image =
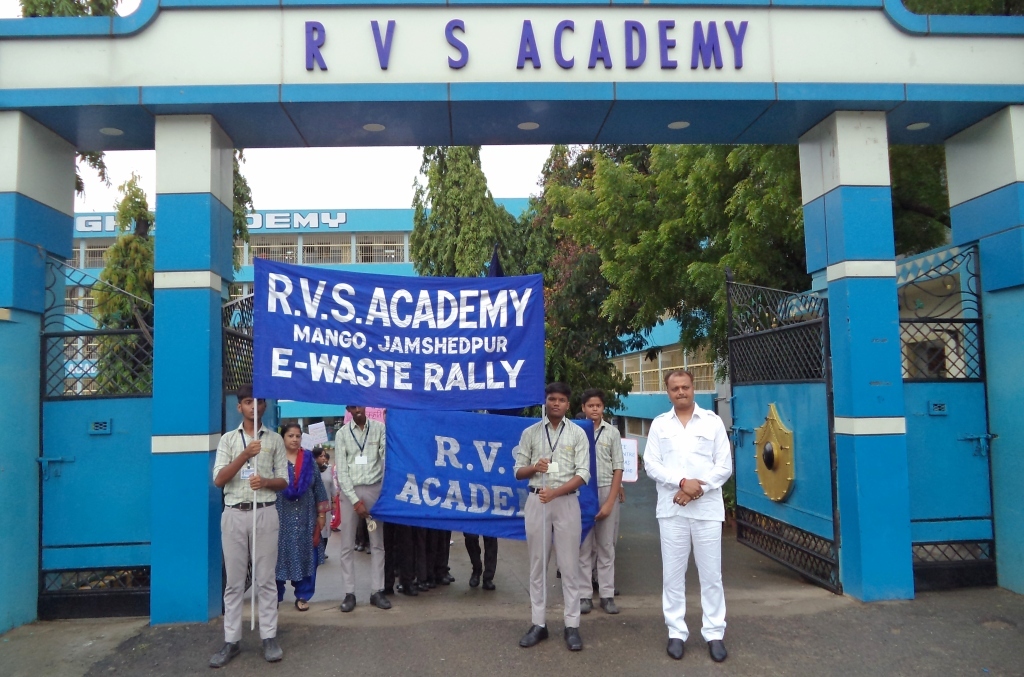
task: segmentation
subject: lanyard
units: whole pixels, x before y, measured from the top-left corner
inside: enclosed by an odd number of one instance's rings
[[[561,436],[564,431],[566,425],[563,420],[560,427],[559,432],[553,445],[550,438],[549,428],[546,424],[544,427],[547,440],[552,456],[554,455],[557,446]]]
[[[243,446],[243,451],[248,445],[244,431],[244,428],[239,428],[239,431],[242,438]],[[262,432],[262,430],[256,432],[256,436],[254,437],[254,441],[257,440]],[[247,466],[251,468],[251,459],[246,459]]]
[[[364,448],[366,444],[368,436],[369,430],[369,425],[368,420],[365,430],[362,443],[361,444],[355,435],[353,426],[350,424],[349,430],[353,440],[356,444],[359,450],[360,456],[364,455]]]
[[[598,431],[595,437],[595,447],[599,440],[604,429],[605,429],[602,425],[598,430]]]

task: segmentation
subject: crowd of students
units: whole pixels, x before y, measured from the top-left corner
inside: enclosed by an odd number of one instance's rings
[[[306,611],[315,592],[317,567],[327,559],[326,545],[332,531],[338,533],[343,598],[339,609],[346,614],[356,608],[354,552],[370,553],[370,604],[383,611],[392,608],[388,596],[398,592],[411,596],[454,582],[449,567],[451,532],[375,521],[371,513],[381,491],[386,453],[385,423],[369,419],[363,406],[347,406],[352,419],[335,433],[335,465],[323,449],[303,450],[300,425],[284,424],[279,434],[261,425],[266,404],[253,399],[251,386],[237,391],[241,424],[221,437],[213,470],[215,485],[223,490],[222,541],[227,578],[224,596],[224,646],[210,660],[211,667],[222,667],[238,654],[247,570],[251,562],[264,659],[274,663],[284,657],[277,639],[277,608],[290,581],[298,611]],[[571,652],[583,649],[579,617],[592,611],[594,590],[604,613],[616,614],[615,554],[622,490],[623,456],[619,431],[604,420],[604,393],[590,389],[582,395],[582,413],[593,427],[599,504],[593,528],[583,541],[578,490],[590,481],[590,444],[583,428],[566,421],[572,391],[564,383],[551,383],[545,391],[545,418],[525,429],[516,450],[515,477],[530,484],[524,511],[529,560],[532,625],[518,644],[527,649],[546,639],[546,570],[552,553],[557,561],[564,601],[564,641]],[[731,456],[722,422],[716,415],[693,404],[693,375],[681,370],[665,377],[673,410],[656,418],[644,465],[659,490],[658,515],[665,563],[663,605],[670,638],[667,650],[672,658],[681,659],[686,638],[684,580],[692,539],[701,579],[705,637],[713,660],[724,660],[724,595],[721,590],[720,553],[722,512],[720,487],[731,474]],[[472,568],[469,585],[493,591],[498,539],[485,536],[482,556],[478,535],[464,534]],[[718,497],[699,506],[691,505],[707,493]]]

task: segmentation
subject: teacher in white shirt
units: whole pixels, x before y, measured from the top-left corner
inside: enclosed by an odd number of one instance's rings
[[[721,572],[721,537],[725,511],[721,488],[731,475],[733,465],[729,440],[722,420],[715,413],[697,406],[694,400],[694,376],[686,370],[673,370],[665,376],[666,389],[673,408],[652,421],[644,456],[645,471],[658,487],[657,517],[660,529],[663,566],[663,610],[669,633],[667,653],[677,661],[683,657],[688,631],[685,621],[685,577],[691,546],[699,573],[703,619],[702,633],[713,661],[722,662],[727,656],[724,640],[726,607]]]

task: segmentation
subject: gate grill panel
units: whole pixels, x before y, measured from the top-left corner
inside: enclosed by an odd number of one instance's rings
[[[143,566],[129,568],[46,571],[42,572],[38,615],[41,620],[130,616],[149,616],[151,567]]]
[[[224,304],[222,310],[223,338],[223,386],[225,393],[236,391],[241,385],[252,383],[253,370],[253,294],[248,295]]]
[[[984,368],[980,294],[978,290],[977,247],[952,247],[920,256],[900,263],[897,273],[897,283],[900,319],[903,377],[906,381],[980,380],[984,378]]]
[[[48,400],[89,397],[97,398],[142,397],[150,395],[152,390],[153,347],[147,335],[137,330],[99,330],[88,332],[51,332],[43,335],[43,376],[44,398]]]
[[[754,549],[768,557],[795,570],[805,577],[833,592],[840,593],[842,589],[839,577],[838,556],[834,542],[767,516],[738,506],[736,512],[737,536],[738,541]]]

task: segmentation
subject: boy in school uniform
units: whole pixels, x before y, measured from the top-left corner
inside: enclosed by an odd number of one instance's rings
[[[225,644],[210,660],[210,667],[221,668],[240,653],[245,584],[252,551],[253,527],[255,510],[255,560],[252,564],[257,595],[259,624],[265,660],[275,663],[283,658],[283,652],[276,639],[278,615],[275,574],[278,554],[279,519],[276,507],[277,493],[287,488],[288,474],[285,447],[281,436],[262,425],[256,432],[254,416],[257,411],[262,422],[266,406],[265,400],[254,401],[251,385],[243,385],[237,392],[238,408],[243,420],[237,428],[223,435],[218,445],[213,471],[213,484],[223,490],[224,508],[221,519],[221,537],[227,581],[224,593],[224,622]]]
[[[605,393],[598,389],[589,389],[582,394],[582,410],[594,427],[599,508],[593,527],[580,547],[581,587],[581,613],[586,614],[592,610],[592,589],[590,581],[593,561],[596,555],[600,605],[607,614],[619,614],[614,600],[614,576],[615,542],[619,519],[619,504],[618,500],[624,465],[621,438],[618,430],[603,419]]]
[[[548,637],[545,618],[544,574],[547,567],[548,544],[553,543],[558,566],[561,571],[565,622],[564,639],[571,652],[583,649],[579,633],[580,611],[579,599],[580,583],[579,551],[581,535],[581,515],[577,490],[589,481],[589,443],[583,428],[565,419],[572,391],[565,383],[554,382],[545,388],[546,418],[523,431],[514,468],[516,479],[529,479],[529,492],[525,510],[525,523],[530,564],[530,592],[533,625],[518,643],[523,648],[532,647]]]

